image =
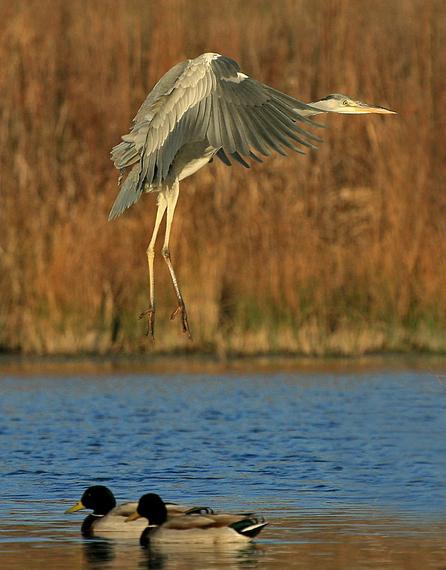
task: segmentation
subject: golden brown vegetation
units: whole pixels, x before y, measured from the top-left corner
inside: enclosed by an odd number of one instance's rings
[[[43,352],[146,350],[149,344],[135,315],[147,306],[145,250],[154,218],[154,196],[147,196],[116,222],[107,223],[107,215],[117,190],[117,174],[109,159],[109,150],[119,140],[151,86],[172,64],[207,51],[218,51],[238,60],[244,71],[307,102],[336,91],[399,111],[395,118],[331,116],[319,150],[304,157],[274,158],[248,172],[214,163],[183,183],[172,236],[172,253],[189,310],[195,342],[190,345],[167,316],[176,305],[165,265],[157,259],[157,350],[186,347],[227,352],[292,351],[306,353],[349,353],[387,349],[446,349],[446,251],[445,136],[441,121],[446,105],[446,52],[440,42],[446,31],[446,6],[442,0],[230,0],[224,1],[148,0],[0,0],[0,193],[0,344],[7,349]]]

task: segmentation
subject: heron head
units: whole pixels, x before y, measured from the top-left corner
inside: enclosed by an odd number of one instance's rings
[[[369,114],[373,113],[380,114],[395,114],[395,112],[380,106],[370,105],[360,101],[354,100],[347,96],[342,94],[331,94],[326,97],[316,102],[311,104],[311,106],[316,108],[323,112],[331,112],[343,114]]]

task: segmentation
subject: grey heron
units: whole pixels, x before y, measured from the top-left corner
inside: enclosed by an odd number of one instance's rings
[[[318,125],[310,119],[317,114],[330,112],[348,114],[382,113],[389,114],[394,112],[382,107],[368,105],[340,94],[334,94],[317,101],[306,104],[242,73],[238,64],[228,57],[215,53],[205,53],[196,58],[177,64],[159,80],[142,105],[133,121],[131,129],[113,149],[111,155],[116,168],[120,170],[119,184],[120,189],[109,215],[110,220],[119,216],[140,198],[143,192],[158,192],[157,211],[153,232],[147,250],[149,281],[149,308],[140,315],[148,318],[148,336],[154,337],[155,309],[154,278],[155,243],[161,222],[166,214],[166,226],[162,253],[170,273],[178,304],[171,317],[181,314],[182,331],[191,337],[186,308],[172,263],[169,248],[169,238],[178,197],[180,181],[193,174],[208,163],[216,156],[229,166],[234,159],[248,169],[251,161],[263,162],[261,157],[270,156],[274,151],[285,156],[288,148],[304,155],[302,147],[313,148],[321,139],[305,128]]]

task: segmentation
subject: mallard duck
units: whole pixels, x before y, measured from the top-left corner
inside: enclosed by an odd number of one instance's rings
[[[156,494],[150,493],[142,496],[139,501],[135,512],[127,518],[127,522],[134,522],[143,517],[147,519],[149,524],[142,533],[140,539],[140,544],[145,547],[151,542],[190,543],[216,543],[250,541],[268,524],[264,519],[250,514],[225,514],[203,513],[191,513],[169,518],[168,505]]]
[[[128,517],[137,510],[138,502],[128,502],[116,506],[116,500],[111,490],[104,486],[100,485],[95,485],[86,489],[81,498],[75,505],[65,511],[65,513],[72,513],[84,509],[92,509],[93,513],[89,514],[84,520],[81,527],[81,532],[83,536],[101,535],[103,533],[119,533],[131,537],[139,537],[147,525],[144,520],[136,520],[129,524],[125,524]],[[166,506],[168,518],[179,516],[191,513],[213,514],[213,510],[208,507],[195,507],[180,505],[168,502]]]

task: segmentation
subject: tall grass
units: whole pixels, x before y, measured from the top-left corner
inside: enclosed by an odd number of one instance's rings
[[[176,303],[163,260],[156,259],[157,300],[157,351],[183,348],[238,352],[289,351],[307,353],[351,353],[387,349],[446,349],[446,148],[442,118],[446,104],[446,52],[440,42],[446,31],[446,6],[442,0],[242,0],[213,1],[81,0],[0,0],[0,345],[6,348],[49,353],[94,350],[143,351],[150,346],[135,315],[147,306],[145,250],[154,221],[155,199],[148,195],[116,222],[107,223],[107,215],[117,190],[117,174],[109,159],[109,150],[119,140],[151,86],[172,64],[207,51],[219,51],[239,61],[244,71],[307,102],[335,91],[398,110],[398,117],[329,116],[320,149],[306,156],[276,157],[247,171],[214,163],[183,183],[171,240],[173,258],[189,310],[195,343],[188,343],[168,317]]]

